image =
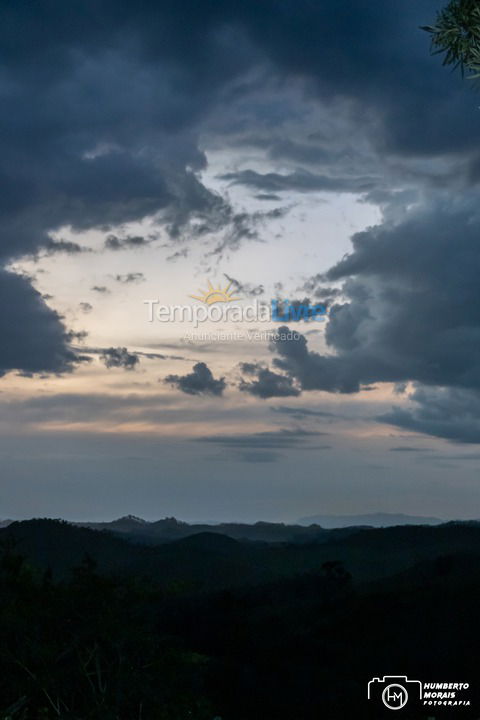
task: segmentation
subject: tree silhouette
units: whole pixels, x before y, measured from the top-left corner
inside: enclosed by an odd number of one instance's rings
[[[452,66],[454,70],[460,68],[462,76],[466,73],[472,78],[480,78],[480,5],[477,0],[451,0],[446,7],[439,11],[435,24],[421,27],[431,35],[431,54],[443,54],[443,65]]]

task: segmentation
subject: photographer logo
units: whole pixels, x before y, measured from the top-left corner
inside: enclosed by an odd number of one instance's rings
[[[420,700],[422,699],[422,682],[415,680],[408,680],[406,676],[384,676],[383,679],[377,678],[373,678],[368,684],[368,699],[374,699],[379,697],[387,708],[391,710],[400,710],[406,705],[409,699],[409,691],[412,696]]]
[[[386,708],[393,711],[400,710],[408,704],[420,703],[426,707],[469,707],[471,703],[468,694],[470,686],[468,682],[425,682],[409,679],[405,676],[385,676],[381,679],[376,676],[368,682],[367,696],[368,700],[381,701]]]
[[[388,708],[393,710],[400,709],[405,706],[408,700],[408,692],[404,687],[398,684],[390,684],[382,691],[382,701]]]

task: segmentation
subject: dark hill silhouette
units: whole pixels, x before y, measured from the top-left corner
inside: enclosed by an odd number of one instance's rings
[[[26,556],[33,565],[43,571],[49,567],[55,577],[67,577],[75,566],[79,566],[86,555],[93,559],[99,571],[110,576],[144,576],[164,585],[174,582],[187,582],[193,587],[200,587],[206,584],[210,587],[234,584],[236,578],[242,578],[249,582],[261,577],[250,558],[247,548],[226,537],[214,535],[215,544],[207,534],[200,534],[179,542],[152,546],[134,543],[108,532],[98,532],[82,527],[75,527],[65,522],[46,519],[11,523],[10,527],[0,530],[0,543],[9,544],[13,542],[17,551]],[[229,548],[227,553],[224,549],[225,545]]]
[[[235,553],[240,546],[239,541],[235,540],[230,537],[216,533],[210,532],[202,532],[197,534],[188,536],[175,542],[175,548],[186,548],[195,551],[203,550],[217,554],[231,553]]]
[[[32,520],[14,523],[0,530],[0,543],[12,539],[21,553],[42,570],[50,566],[55,575],[63,577],[88,554],[95,560],[100,571],[110,575],[147,576],[159,583],[180,582],[195,587],[214,588],[268,581],[275,578],[317,571],[325,561],[340,560],[357,581],[386,577],[402,571],[424,560],[449,553],[480,552],[480,526],[469,524],[449,524],[436,527],[422,526],[410,526],[379,529],[350,529],[347,534],[333,532],[312,542],[292,543],[276,543],[242,542],[214,532],[202,532],[174,541],[153,545],[139,544],[109,532],[100,532],[61,521],[45,520]]]
[[[357,529],[346,534],[332,532],[311,542],[246,542],[213,532],[204,532],[154,546],[130,541],[125,537],[51,520],[16,521],[0,533],[0,719],[21,720],[32,718],[112,720],[122,718],[214,720],[308,720],[346,718],[381,720],[391,715],[380,704],[366,701],[366,682],[379,674],[399,673],[425,681],[459,681],[471,683],[471,706],[454,715],[442,710],[438,717],[478,720],[480,706],[475,658],[480,640],[480,526],[475,524]],[[408,705],[408,720],[424,720],[438,715],[431,709]]]

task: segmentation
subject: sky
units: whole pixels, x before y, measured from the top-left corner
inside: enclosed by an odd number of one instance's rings
[[[442,67],[420,26],[433,23],[440,4],[431,0],[287,0],[116,2],[112,0],[30,3],[1,5],[0,226],[0,517],[52,517],[94,521],[132,514],[151,520],[171,515],[187,521],[293,521],[310,515],[398,512],[447,518],[480,518],[480,94],[473,83]],[[326,312],[312,321],[271,318],[272,300],[280,308],[318,305]],[[188,313],[209,311],[210,319],[195,324]],[[207,304],[209,287],[224,293],[216,304]],[[175,305],[188,315],[171,313]]]

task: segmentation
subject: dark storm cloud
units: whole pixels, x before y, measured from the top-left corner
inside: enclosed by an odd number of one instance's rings
[[[242,122],[232,114],[229,118],[231,138],[263,150],[271,160],[290,165],[295,171],[286,175],[240,170],[230,178],[275,193],[277,182],[289,188],[308,189],[317,182],[319,189],[333,189],[329,182],[337,183],[339,190],[362,192],[370,179],[376,186],[372,191],[382,191],[378,178],[391,161],[400,172],[399,159],[420,161],[414,173],[425,182],[438,182],[438,168],[422,164],[427,157],[441,156],[455,158],[466,152],[477,154],[479,133],[477,104],[473,95],[458,76],[442,72],[438,58],[430,57],[428,50],[429,38],[419,28],[425,18],[435,18],[438,5],[434,0],[398,5],[390,1],[369,3],[368,13],[360,0],[342,2],[262,4],[262,13],[254,25],[250,13],[251,3],[242,4],[242,15],[251,35],[270,61],[275,71],[300,80],[308,90],[308,100],[316,98],[323,107],[325,123],[317,123],[317,131],[304,135],[284,133],[285,119],[291,117],[301,122],[301,113],[295,114],[292,101],[280,112],[273,99],[269,108],[267,102],[252,101],[252,110]],[[366,152],[365,140],[377,158],[372,164],[358,162],[358,158]],[[464,157],[462,173],[466,182],[471,182],[470,161]],[[445,168],[439,174],[450,182],[456,182],[459,178]],[[305,165],[316,166],[321,172],[308,174],[298,170]],[[261,122],[255,122],[259,105],[262,111]],[[378,171],[370,178],[371,168]],[[246,100],[241,107],[249,107]]]
[[[71,241],[59,240],[54,240],[49,238],[43,245],[43,247],[46,251],[48,255],[63,253],[70,255],[75,255],[87,252],[91,252],[91,249],[80,245],[77,243]]]
[[[408,213],[402,223],[376,226],[353,236],[353,252],[328,271],[326,280],[343,282],[342,293],[347,301],[331,305],[325,336],[327,343],[335,354],[325,355],[309,350],[306,338],[298,335],[289,340],[279,339],[272,345],[278,356],[273,362],[276,367],[297,380],[304,391],[316,389],[348,393],[380,381],[397,383],[412,380],[429,385],[442,385],[480,389],[480,309],[479,294],[480,252],[478,242],[480,231],[480,215],[476,196],[464,194],[460,198],[444,195],[433,197]]]
[[[201,17],[191,27],[192,43],[187,54],[184,45],[186,28],[173,8],[145,6],[139,11],[132,3],[122,11],[112,3],[101,6],[102,30],[98,33],[87,20],[90,10],[78,3],[71,5],[68,20],[61,8],[51,6],[42,16],[32,7],[21,3],[15,8],[4,9],[2,43],[3,62],[9,70],[4,82],[1,134],[5,143],[2,172],[8,188],[1,205],[4,255],[33,251],[51,229],[67,224],[77,229],[115,225],[166,210],[170,225],[178,230],[194,212],[207,213],[222,201],[204,188],[194,173],[205,166],[205,158],[196,145],[195,125],[214,100],[219,86],[246,66],[239,52],[220,68],[214,58],[222,50],[222,38],[211,35]],[[26,37],[36,38],[34,54]],[[150,32],[156,24],[155,43]],[[124,42],[127,29],[130,42]]]
[[[130,352],[124,347],[116,347],[118,348],[111,347],[103,350],[101,354],[101,358],[107,368],[122,368],[126,370],[134,370],[139,361],[138,354]]]
[[[190,395],[204,395],[221,396],[226,386],[225,378],[215,379],[211,371],[205,363],[199,362],[194,365],[192,372],[185,375],[169,375],[165,378],[164,382],[176,387],[183,392]]]
[[[458,388],[437,388],[421,387],[416,390],[411,397],[411,405],[407,407],[394,407],[391,412],[379,416],[378,420],[408,430],[444,438],[457,442],[468,443],[480,443],[480,392]]]
[[[246,241],[258,239],[257,222],[233,210],[227,201],[203,186],[198,173],[206,168],[206,158],[196,142],[202,127],[214,117],[220,129],[228,107],[252,91],[251,78],[260,67],[275,81],[289,78],[308,89],[308,96],[328,105],[340,98],[349,106],[352,123],[360,126],[384,155],[409,157],[472,152],[466,182],[477,183],[479,126],[477,104],[458,78],[443,72],[428,52],[428,39],[417,27],[432,21],[438,4],[432,0],[403,4],[375,0],[367,9],[361,0],[263,2],[177,3],[170,0],[161,3],[71,2],[67,4],[33,4],[22,1],[1,5],[0,38],[2,111],[0,119],[1,156],[0,259],[4,264],[25,254],[33,255],[49,242],[51,232],[67,225],[74,230],[101,229],[108,233],[121,224],[159,214],[172,238],[201,237],[210,231],[225,233],[213,252],[217,257]],[[377,187],[377,180],[359,173],[340,177],[297,170],[284,176],[273,173],[241,175],[231,179],[246,181],[263,191],[306,189],[313,183],[320,189],[361,192]],[[46,354],[58,360],[57,369],[63,371],[68,350],[60,318],[49,315],[43,339],[54,346],[38,355],[38,370],[42,370]],[[277,146],[277,156],[287,155],[299,163],[306,152],[298,144]],[[17,351],[0,349],[0,368],[23,357],[21,341]],[[284,115],[269,111],[257,122],[284,123]],[[24,281],[15,291],[24,294],[23,309],[30,309],[28,283]],[[35,313],[24,324],[43,334],[41,319]],[[27,365],[36,365],[32,354]]]
[[[435,18],[438,4],[435,0],[421,0],[413,4],[376,1],[370,4],[368,13],[360,0],[322,3],[283,6],[279,14],[284,22],[268,23],[265,44],[275,61],[283,67],[312,78],[317,93],[324,98],[347,97],[354,103],[353,113],[359,122],[368,118],[379,145],[392,152],[409,154],[448,153],[475,147],[479,136],[476,103],[454,75],[442,73],[438,59],[425,52],[428,40],[418,26],[422,24],[421,18]],[[285,33],[287,21],[293,23],[290,32]],[[262,37],[262,30],[258,22],[256,35]]]
[[[292,377],[274,372],[260,365],[252,363],[241,363],[240,370],[254,379],[249,380],[241,379],[239,385],[240,390],[254,396],[262,398],[298,396],[301,390],[294,384]]]
[[[275,159],[282,159],[287,158],[301,164],[312,164],[316,165],[330,163],[332,159],[342,160],[342,158],[334,154],[325,147],[311,142],[300,142],[297,140],[278,138],[272,138],[268,146],[268,153],[270,158]],[[265,138],[261,138],[260,146],[265,142]],[[310,136],[310,140],[316,139]],[[320,135],[320,139],[324,139]]]
[[[283,175],[276,173],[268,173],[262,174],[249,169],[233,173],[222,174],[221,179],[227,180],[233,185],[242,185],[264,191],[274,192],[293,191],[304,193],[306,192],[363,193],[371,191],[381,183],[380,179],[364,177],[338,178],[318,175],[304,171],[291,173]]]
[[[74,363],[81,359],[69,347],[69,336],[60,316],[45,303],[40,293],[34,289],[27,278],[0,270],[0,334],[1,340],[0,363],[0,376],[11,370],[20,369],[32,373],[42,372],[51,373],[70,372]]]
[[[334,299],[339,297],[342,289],[325,284],[325,276],[321,274],[317,274],[306,280],[298,289],[313,294],[316,299],[322,299],[324,303],[330,305]]]
[[[222,85],[249,65],[253,58],[238,46],[238,52],[230,53],[221,30],[223,20],[208,18],[194,6],[186,12],[192,22],[186,23],[178,7],[128,4],[122,8],[110,1],[100,7],[73,1],[68,10],[55,4],[41,8],[24,2],[2,7],[0,14],[0,36],[2,113],[0,120],[1,153],[0,262],[35,253],[44,246],[50,252],[79,252],[74,243],[52,240],[48,233],[66,225],[76,230],[105,229],[163,211],[169,229],[178,235],[194,215],[207,218],[227,204],[201,184],[195,173],[205,167],[205,155],[197,148],[195,124],[212,105]],[[50,349],[38,351],[38,371],[44,367],[46,354],[50,356],[49,369],[63,371],[70,367],[64,360],[68,353],[60,320],[51,314],[43,332],[41,323],[46,317],[37,312],[23,324],[35,328],[34,337],[43,333],[44,343],[55,343]],[[14,353],[15,336],[10,350],[0,349],[0,367],[9,367],[13,353],[18,363],[24,357],[22,341]],[[16,293],[26,292],[21,306],[29,310],[31,295],[26,282],[17,285]],[[27,366],[35,366],[35,355],[30,355]],[[92,12],[99,22],[91,22]]]
[[[361,386],[356,374],[357,371],[353,362],[348,355],[344,357],[332,356],[323,356],[316,352],[309,350],[306,338],[300,333],[290,333],[288,327],[283,326],[278,329],[279,337],[271,343],[271,347],[280,357],[274,358],[273,363],[275,367],[281,370],[297,382],[301,390],[327,390],[333,392],[357,392]],[[282,335],[286,339],[279,339]]]
[[[111,1],[102,5],[102,22],[94,29],[89,21],[91,4],[70,3],[69,14],[55,6],[40,16],[38,9],[20,3],[10,10],[3,24],[2,48],[5,60],[31,81],[40,79],[64,93],[76,82],[78,95],[82,94],[84,109],[63,103],[57,110],[59,118],[76,129],[80,126],[87,137],[76,138],[79,145],[100,129],[109,127],[110,133],[98,134],[98,146],[103,153],[128,139],[132,128],[148,140],[157,129],[174,134],[196,120],[217,98],[218,92],[247,69],[267,59],[279,75],[293,74],[313,81],[311,90],[328,99],[337,95],[350,98],[361,106],[379,111],[375,130],[395,147],[421,148],[422,152],[436,146],[470,143],[468,135],[451,138],[451,123],[474,130],[474,115],[461,119],[460,107],[469,107],[457,80],[439,72],[437,61],[428,56],[429,39],[417,26],[434,18],[438,4],[432,0],[420,0],[413,5],[398,6],[378,0],[370,4],[368,14],[361,0],[314,3],[303,0],[281,4],[268,0],[260,6],[251,0],[240,5],[231,1],[200,7],[191,0],[180,7],[169,1],[159,5],[127,3],[121,7]],[[90,112],[96,124],[89,131],[82,129],[86,111]],[[118,90],[120,82],[130,87],[128,108]],[[183,150],[183,163],[195,154],[194,147]],[[90,85],[90,97],[79,81],[80,72]],[[112,50],[96,64],[97,53],[107,47]],[[91,61],[86,68],[79,67],[78,55]],[[37,50],[34,60],[30,55],[33,39]],[[106,102],[117,113],[107,116]],[[51,74],[45,78],[41,72],[47,67]],[[45,28],[39,42],[39,27]],[[93,151],[91,142],[84,152]]]
[[[68,338],[70,342],[78,342],[83,343],[88,336],[88,332],[84,330],[78,331],[68,330]],[[84,352],[84,348],[82,347],[77,348],[72,345],[72,350],[77,351]]]
[[[115,251],[140,248],[148,246],[150,244],[151,240],[142,236],[133,236],[119,237],[113,234],[109,234],[104,241],[104,245],[105,249]]]
[[[331,392],[353,393],[379,382],[394,382],[396,390],[405,393],[407,381],[417,382],[417,388],[408,405],[395,408],[380,419],[406,429],[465,442],[480,442],[480,291],[478,281],[480,274],[480,214],[477,195],[471,191],[460,194],[428,193],[398,221],[388,221],[352,236],[353,250],[323,276],[314,278],[314,283],[342,283],[337,302],[331,305],[325,338],[330,350],[329,355],[310,350],[307,338],[299,333],[288,334],[288,328],[280,328],[270,347],[277,354],[273,361],[274,369],[291,380],[292,386],[304,390],[323,390]],[[242,388],[261,397],[272,397],[255,386]]]

